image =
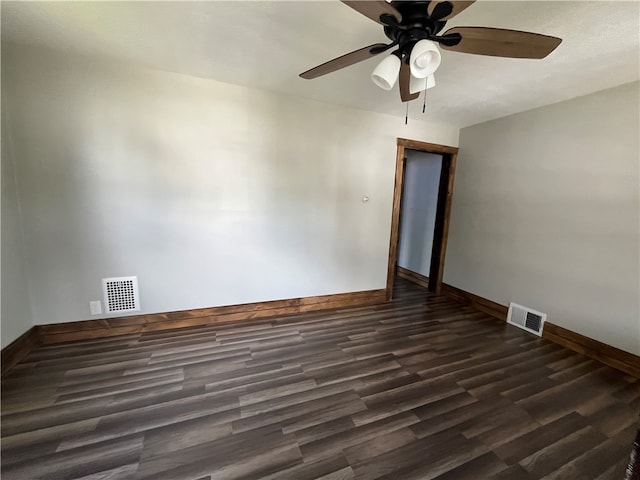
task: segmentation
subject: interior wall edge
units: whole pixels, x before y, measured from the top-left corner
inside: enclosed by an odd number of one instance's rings
[[[13,270],[10,280],[22,281],[26,300],[20,309],[24,311],[17,315],[13,307],[10,312],[2,312],[0,323],[4,323],[2,339],[7,339],[7,327],[8,317],[15,316],[20,318],[10,320],[21,324],[22,333],[18,333],[16,337],[9,335],[9,344],[5,348],[29,332],[33,325],[32,295],[28,276],[26,272],[28,268],[28,259],[26,247],[24,220],[16,162],[16,153],[13,138],[10,117],[10,110],[7,106],[8,102],[4,102],[0,118],[1,125],[3,150],[2,154],[3,158],[2,176],[7,174],[4,165],[6,161],[11,171],[9,181],[11,186],[9,193],[15,200],[15,224],[12,228],[7,228],[5,214],[2,215],[2,228],[0,228],[3,244],[8,241],[6,237],[13,234],[17,237],[19,252],[12,252],[18,257],[17,261],[21,262],[24,275],[18,275]],[[6,290],[4,295],[0,295],[3,304],[6,308],[7,297]],[[3,290],[7,288],[7,278],[2,282]],[[6,247],[3,247],[2,255],[7,255]],[[11,301],[20,301],[12,297]],[[13,233],[13,227],[17,227]]]

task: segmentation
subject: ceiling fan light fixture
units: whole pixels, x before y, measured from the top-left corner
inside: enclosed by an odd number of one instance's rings
[[[372,81],[379,87],[385,90],[391,90],[398,79],[401,63],[400,59],[396,55],[392,54],[383,59],[373,71],[371,77]]]
[[[436,84],[434,75],[432,74],[425,78],[418,78],[412,75],[411,74],[409,90],[411,94],[417,93],[435,87]]]
[[[411,51],[410,60],[410,64],[411,74],[417,78],[426,78],[437,70],[441,62],[441,55],[436,43],[432,41],[423,39],[417,42]]]
[[[376,43],[353,51],[323,63],[300,74],[300,78],[313,79],[369,59],[395,47],[396,51],[381,62],[372,73],[372,81],[382,89],[390,90],[396,82],[400,84],[400,98],[405,104],[419,97],[419,92],[435,86],[434,74],[441,63],[441,49],[462,53],[507,58],[541,59],[553,52],[562,42],[561,38],[516,30],[475,26],[444,28],[447,22],[477,1],[443,0],[419,1],[382,0],[363,1],[353,0],[341,0],[344,4],[383,27],[384,34],[392,43]]]
[[[412,94],[418,93],[426,89],[427,83],[427,78],[418,78],[412,75],[411,75],[409,88],[409,92]]]

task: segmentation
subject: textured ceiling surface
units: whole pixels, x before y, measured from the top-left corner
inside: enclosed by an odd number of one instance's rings
[[[381,27],[338,1],[308,2],[304,1],[122,2],[12,2],[2,1],[2,40],[121,60],[158,69],[289,94],[381,113],[404,116],[404,108],[395,89],[387,93],[373,85],[369,75],[383,55],[314,80],[299,79],[299,73],[327,60],[369,44],[387,41]],[[443,122],[462,127],[638,80],[640,76],[640,2],[559,1],[547,2],[481,0],[447,23],[447,28],[457,25],[489,26],[529,31],[561,37],[564,43],[544,60],[507,59],[442,51],[442,63],[436,74],[437,86],[428,92],[426,120]],[[421,100],[412,102],[411,111],[417,117],[422,105]]]

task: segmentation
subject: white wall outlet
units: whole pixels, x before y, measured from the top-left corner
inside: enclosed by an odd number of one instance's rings
[[[90,309],[91,315],[95,315],[103,313],[102,312],[101,302],[99,300],[97,301],[90,301]]]

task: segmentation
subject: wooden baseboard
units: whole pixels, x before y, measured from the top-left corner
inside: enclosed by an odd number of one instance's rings
[[[1,366],[1,373],[4,375],[29,353],[34,348],[40,344],[38,332],[36,327],[31,327],[30,329],[11,343],[1,350],[0,356]]]
[[[266,318],[321,310],[386,303],[386,289],[348,293],[282,300],[172,312],[35,326],[2,350],[1,355],[1,370],[3,375],[22,359],[37,345],[58,343],[79,340],[213,324],[221,322]],[[640,379],[640,357],[553,324],[546,322],[542,337],[636,377]],[[505,322],[508,308],[495,302],[444,283],[442,289],[443,294],[486,313]],[[423,280],[427,278],[412,272],[411,278],[403,277],[410,281]]]
[[[412,282],[416,284],[425,288],[428,288],[429,278],[421,274],[405,268],[397,266],[396,271],[397,276]]]
[[[640,356],[632,354],[601,342],[566,329],[549,322],[545,322],[542,337],[546,339],[601,362],[640,379]],[[471,293],[446,284],[442,284],[442,293],[463,303],[467,304],[496,318],[503,321],[507,320],[508,307]]]
[[[54,344],[64,342],[129,334],[207,325],[222,322],[247,320],[295,314],[321,310],[386,303],[386,289],[357,292],[300,298],[227,306],[214,307],[173,312],[150,314],[53,324],[37,326],[37,331],[42,344]]]
[[[549,340],[592,358],[635,377],[640,379],[640,356],[627,352],[564,328],[548,322],[546,322],[543,331],[543,337]]]
[[[503,321],[507,320],[508,307],[497,303],[490,300],[447,284],[442,284],[442,294],[455,299],[462,303],[467,304],[496,318]]]

